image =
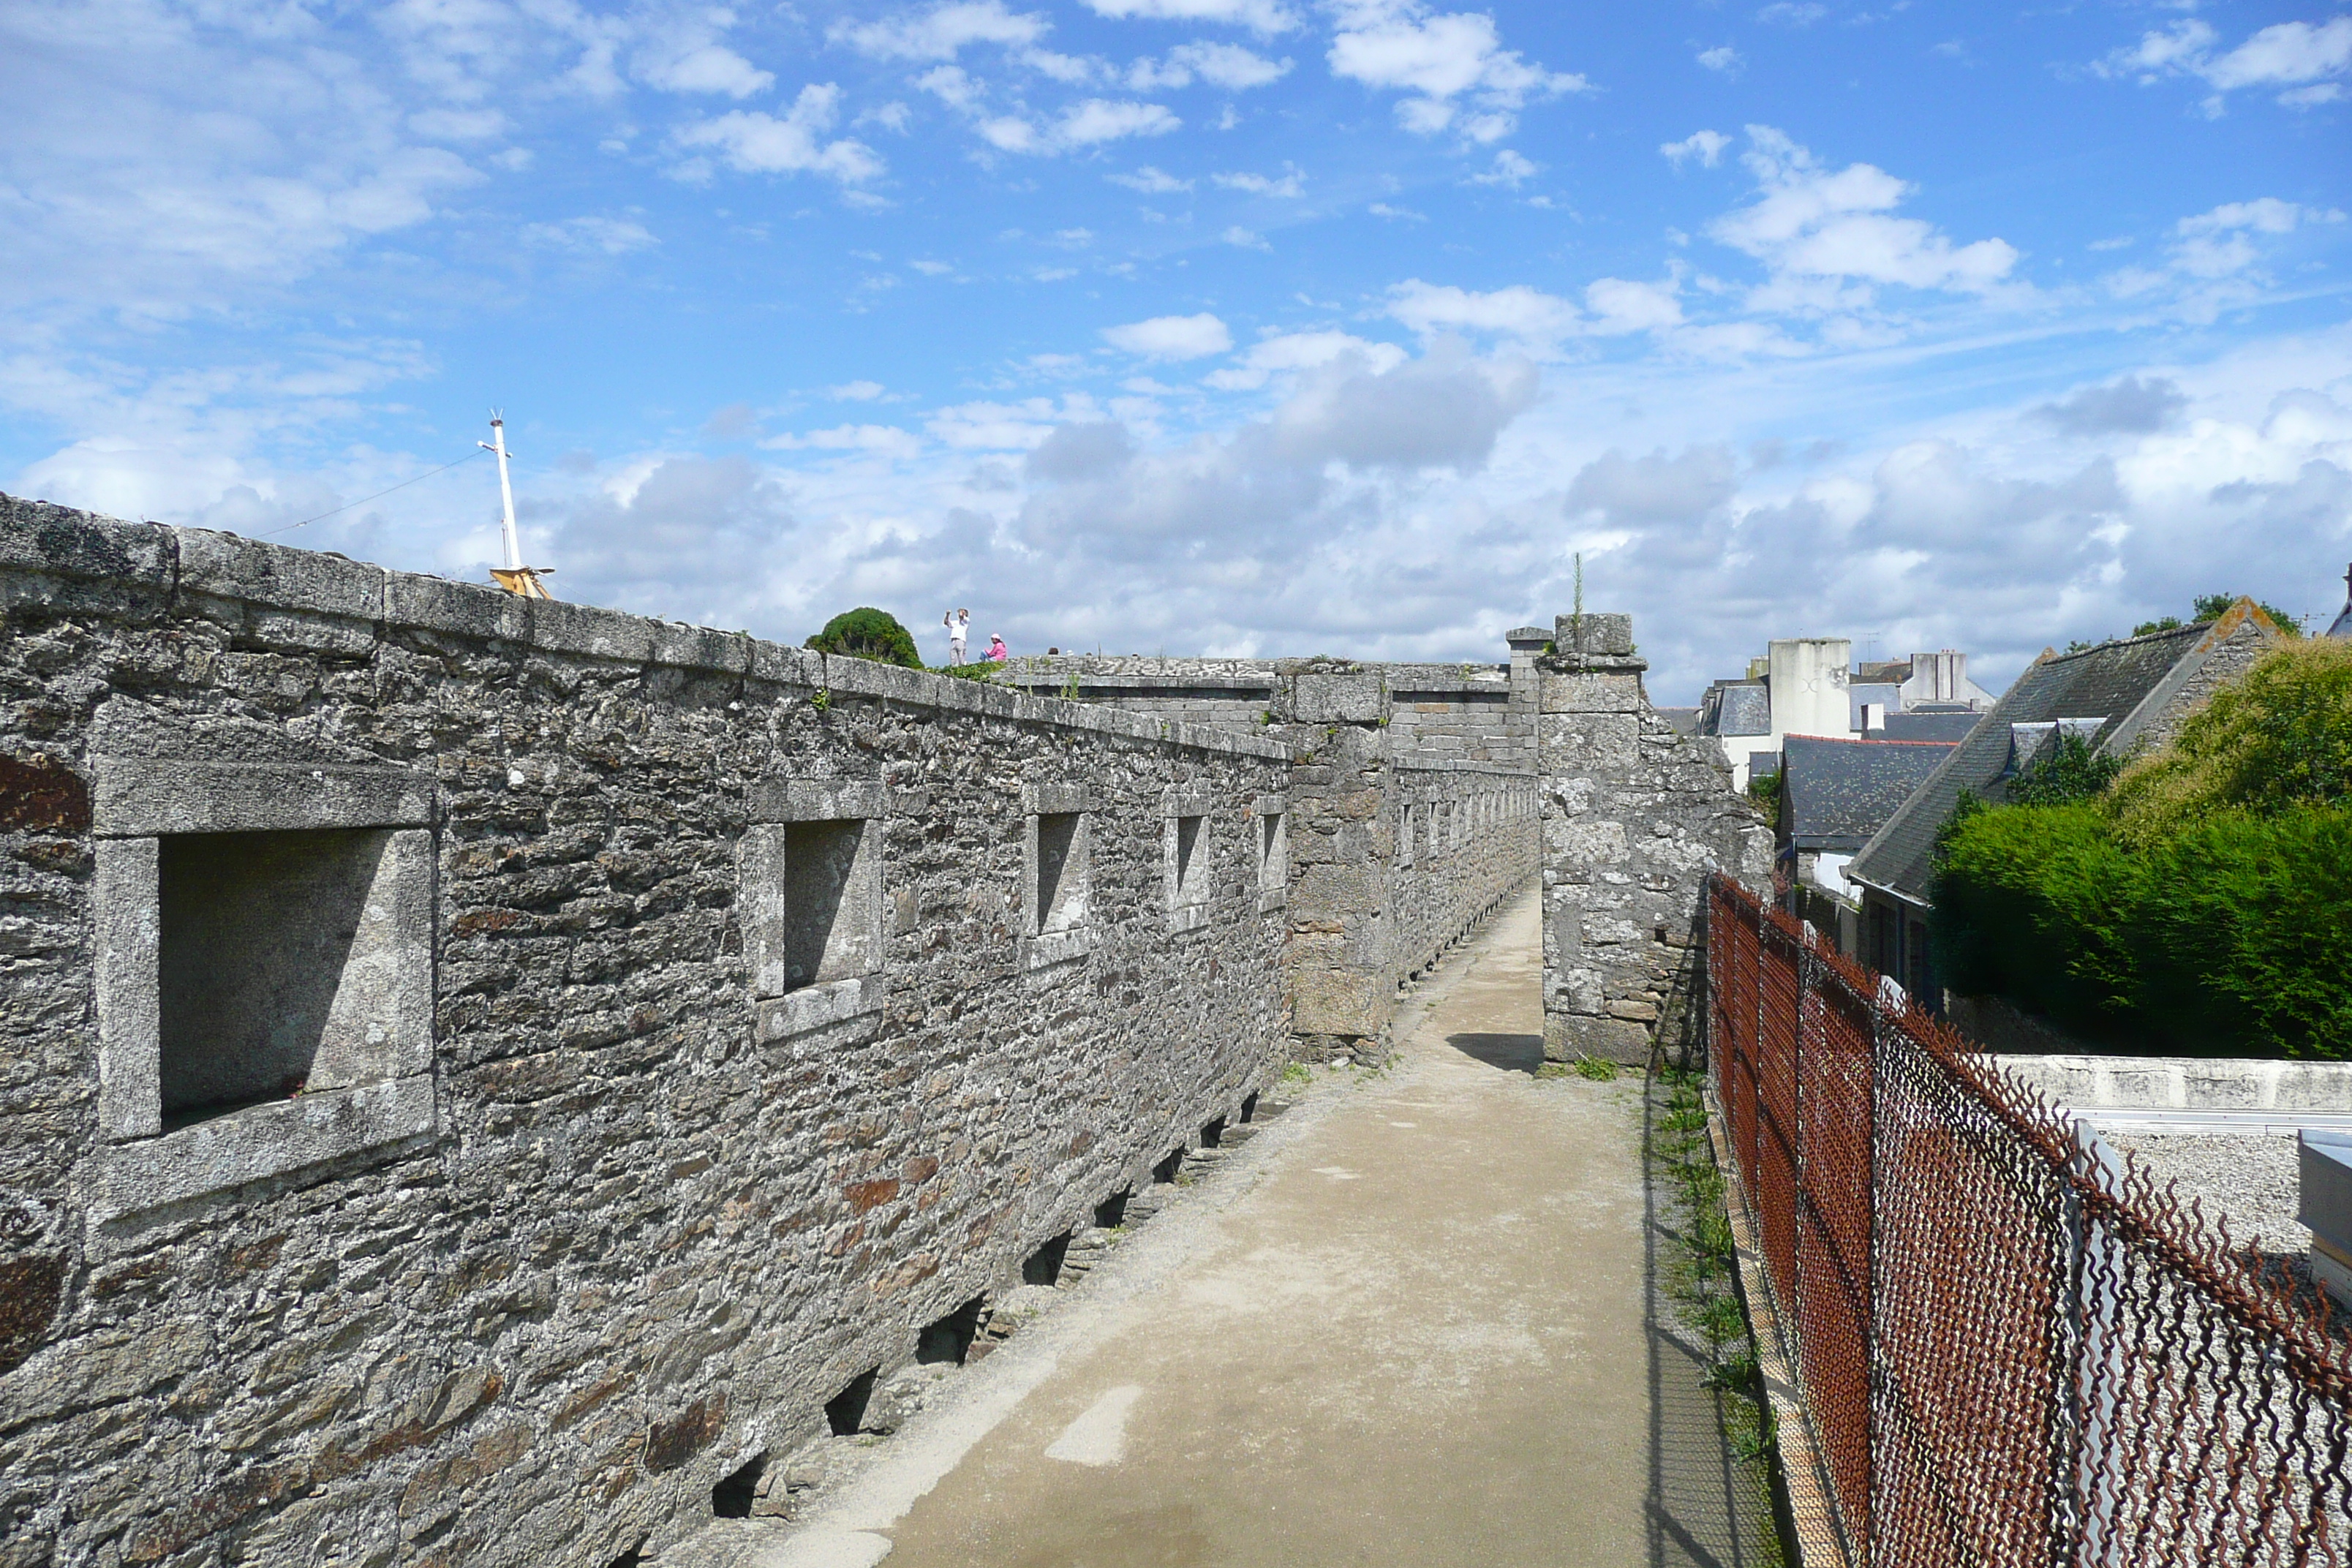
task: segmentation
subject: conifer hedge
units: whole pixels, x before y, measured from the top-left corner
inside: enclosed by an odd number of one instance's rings
[[[2087,1039],[2137,1054],[2352,1059],[2352,645],[2315,641],[2275,652],[2184,726],[2175,743],[2076,799],[1987,807],[1965,802],[1940,841],[1931,916],[1944,984],[1959,993],[2000,994]]]

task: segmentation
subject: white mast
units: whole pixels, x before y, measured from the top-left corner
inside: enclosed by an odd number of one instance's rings
[[[509,454],[504,445],[502,415],[495,412],[490,420],[494,443],[478,443],[497,455],[503,508],[503,539],[507,569],[519,571],[522,564],[519,546],[509,468]]]
[[[539,570],[523,565],[520,554],[509,468],[509,454],[504,444],[502,412],[493,411],[489,423],[494,436],[491,442],[478,442],[478,446],[497,455],[502,501],[502,530],[506,568],[493,570],[493,577],[509,591],[526,597],[551,597],[541,581]]]

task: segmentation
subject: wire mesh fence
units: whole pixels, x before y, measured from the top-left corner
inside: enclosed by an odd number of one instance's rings
[[[1780,1317],[1795,1327],[1797,1371],[1851,1561],[1875,1568],[2347,1563],[2352,1557],[2352,1355],[2325,1310],[2274,1290],[2231,1247],[2227,1235],[2117,1153],[1974,1058],[1969,1043],[1790,918],[1726,878],[1710,883],[1706,927],[1710,1073]]]

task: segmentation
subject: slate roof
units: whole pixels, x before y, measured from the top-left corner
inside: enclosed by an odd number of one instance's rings
[[[1790,736],[1783,741],[1782,830],[1785,840],[1797,849],[1852,852],[1860,849],[1954,749],[1954,742]]]
[[[2095,749],[2114,754],[2125,752],[2204,659],[2213,622],[2108,643],[2068,655],[2047,653],[2028,668],[1864,846],[1844,874],[1925,905],[1935,837],[1965,787],[1991,801],[2003,798],[1998,781],[2011,764],[2016,724],[2039,724],[2060,719],[2095,718],[2102,721],[2090,738]]]
[[[1726,683],[1719,687],[1719,702],[1716,716],[1716,733],[1726,737],[1769,735],[1771,731],[1769,689],[1761,682]]]
[[[1956,742],[1966,738],[1983,715],[1975,712],[1907,711],[1886,714],[1884,731],[1872,731],[1872,738],[1882,738],[1888,741],[1914,741]]]

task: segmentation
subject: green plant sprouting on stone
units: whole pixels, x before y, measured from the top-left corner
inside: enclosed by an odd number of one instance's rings
[[[820,714],[829,711],[831,704],[831,695],[828,688],[817,688],[814,691],[810,700],[812,708]]]
[[[1619,1075],[1619,1067],[1613,1061],[1580,1053],[1574,1063],[1574,1069],[1578,1077],[1589,1081],[1604,1082],[1615,1080]]]
[[[1280,1084],[1286,1087],[1303,1088],[1312,1083],[1312,1070],[1304,1063],[1294,1061],[1286,1065],[1278,1079]]]

